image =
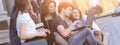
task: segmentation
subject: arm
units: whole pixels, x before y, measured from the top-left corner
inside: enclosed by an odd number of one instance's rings
[[[69,35],[71,31],[70,27],[66,29],[65,29],[63,25],[58,25],[57,28],[58,32],[64,37],[70,36]]]
[[[37,37],[36,33],[26,34],[26,30],[27,24],[25,23],[21,23],[20,26],[20,38],[23,39],[30,39],[35,37],[36,35]]]
[[[33,38],[37,36],[46,37],[47,35],[48,34],[44,33],[48,31],[41,29],[38,31],[34,33],[26,34],[26,28],[27,24],[25,23],[21,23],[20,28],[20,38],[23,39],[29,39]]]
[[[79,22],[77,21],[73,23],[69,26],[69,27],[65,29],[63,25],[58,25],[57,28],[58,32],[64,37],[70,36],[68,35],[71,33],[72,29],[73,26],[77,23]]]

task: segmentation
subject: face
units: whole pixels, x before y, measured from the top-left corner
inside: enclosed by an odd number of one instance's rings
[[[72,7],[70,6],[68,7],[65,9],[64,8],[64,13],[66,17],[70,17],[70,16],[72,12]]]
[[[48,9],[50,13],[54,13],[55,11],[55,4],[52,2],[51,2],[48,7]]]
[[[79,19],[80,17],[79,10],[77,9],[73,9],[72,14],[73,15],[71,15],[73,19]]]

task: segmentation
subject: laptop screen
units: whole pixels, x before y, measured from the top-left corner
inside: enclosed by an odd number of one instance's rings
[[[87,13],[86,25],[88,26],[92,26],[95,16],[95,11],[92,10],[94,9],[89,9]]]

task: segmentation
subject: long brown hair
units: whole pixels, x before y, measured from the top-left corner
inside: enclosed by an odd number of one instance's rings
[[[29,7],[30,9],[30,0],[17,0],[16,2],[18,6],[17,7],[21,12],[25,12],[26,8],[28,8]]]
[[[81,10],[75,7],[74,6],[72,10],[76,9],[77,11],[78,9],[80,16],[80,20],[82,17],[82,12],[80,11]],[[72,16],[72,13],[70,16],[71,21],[72,20],[74,20]]]
[[[72,10],[77,9],[79,11],[80,17],[81,19],[82,17],[82,11],[81,13],[80,9],[74,7]]]
[[[50,2],[49,0],[46,6],[47,10],[46,11],[46,15],[44,16],[47,16],[49,12],[48,9],[48,7],[50,3],[54,3],[56,8],[56,2],[51,0]],[[53,18],[55,18],[56,14],[56,12],[53,12],[52,15]]]

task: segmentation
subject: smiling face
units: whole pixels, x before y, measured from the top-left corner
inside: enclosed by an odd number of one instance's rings
[[[48,9],[49,13],[54,13],[56,8],[55,7],[55,3],[51,2],[50,4],[49,2]]]
[[[71,17],[70,16],[72,12],[72,7],[70,6],[66,8],[65,8],[63,13],[65,13],[63,14],[67,17]]]
[[[78,9],[73,9],[71,17],[74,19],[79,19],[80,17],[80,13]]]

